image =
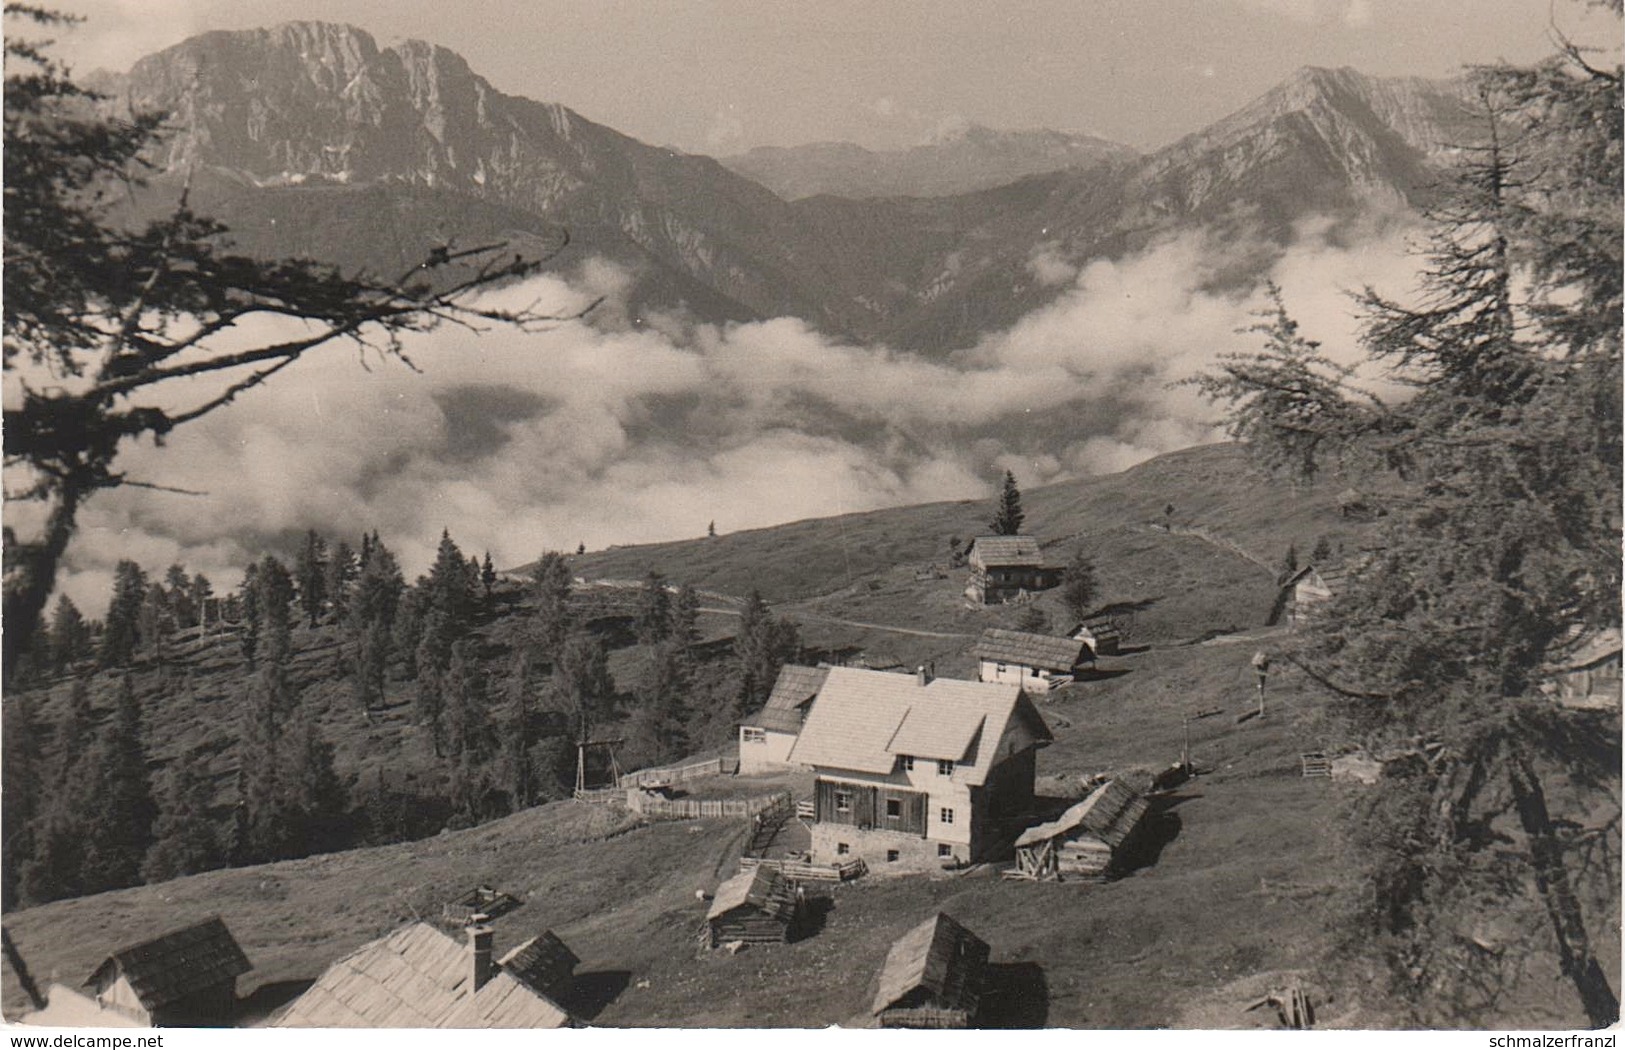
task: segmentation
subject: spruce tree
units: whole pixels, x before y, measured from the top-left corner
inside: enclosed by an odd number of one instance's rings
[[[686,648],[692,646],[699,640],[698,621],[700,602],[698,592],[689,583],[684,583],[678,590],[673,600],[671,616],[671,639]]]
[[[19,870],[19,897],[34,904],[78,895],[87,891],[84,880],[88,814],[95,803],[99,779],[91,774],[88,762],[93,729],[93,717],[87,682],[82,677],[73,681],[63,715],[55,728],[53,744],[57,758],[56,771],[43,795],[30,834],[32,853]]]
[[[0,832],[3,836],[3,850],[0,854],[0,895],[5,911],[19,904],[19,866],[32,854],[34,825],[40,813],[45,766],[40,752],[44,741],[31,690],[18,692],[3,705],[3,730],[0,734]]]
[[[102,667],[113,668],[128,666],[135,654],[138,640],[141,611],[147,595],[146,575],[138,564],[127,559],[119,561],[115,569],[114,590],[103,624],[103,631],[99,657]]]
[[[531,572],[531,590],[536,603],[536,610],[532,617],[530,633],[532,643],[543,661],[551,663],[558,658],[565,640],[573,627],[570,606],[572,576],[566,559],[559,552],[547,551],[540,557]]]
[[[331,548],[327,559],[323,587],[326,602],[331,609],[335,620],[341,623],[348,617],[352,587],[359,573],[355,553],[346,541],[340,540]]]
[[[92,891],[134,885],[140,881],[141,866],[152,841],[152,828],[157,812],[146,764],[141,708],[130,676],[125,676],[120,684],[115,709],[91,754],[89,763],[95,783],[94,806],[87,815],[84,872],[85,888]]]
[[[664,577],[656,571],[650,570],[639,593],[637,610],[634,623],[634,631],[640,644],[647,646],[654,646],[665,640],[672,633],[672,600]]]
[[[91,654],[92,642],[89,625],[84,619],[76,605],[65,594],[60,596],[54,608],[49,633],[52,665],[59,671],[70,670],[75,663]]]
[[[316,530],[312,529],[307,532],[295,562],[293,577],[297,592],[299,605],[307,620],[308,626],[314,628],[325,608],[327,600],[328,555],[326,542]]]
[[[1064,607],[1073,619],[1080,622],[1086,618],[1096,598],[1097,590],[1096,570],[1093,561],[1080,546],[1075,552],[1063,571],[1060,595]]]
[[[742,718],[762,706],[771,692],[782,666],[794,658],[800,648],[799,635],[793,623],[771,614],[759,591],[753,589],[747,598],[734,644],[734,656],[740,684],[736,696],[734,715]]]
[[[209,813],[213,800],[213,791],[198,760],[190,755],[182,755],[172,762],[160,798],[153,842],[142,864],[142,876],[151,883],[224,867],[228,859],[225,847]]]
[[[497,578],[497,575],[490,552],[486,551],[484,557],[483,564],[480,570],[480,577],[485,601],[489,603],[492,596],[492,590]]]
[[[1012,471],[1007,470],[1005,474],[997,512],[990,523],[990,527],[994,535],[1019,535],[1025,518],[1021,503],[1021,495]]]

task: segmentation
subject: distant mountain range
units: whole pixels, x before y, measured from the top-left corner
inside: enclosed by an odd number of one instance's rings
[[[1067,268],[1126,253],[1182,228],[1235,229],[1284,242],[1297,220],[1316,213],[1337,220],[1418,204],[1453,147],[1474,137],[1465,95],[1456,82],[1370,78],[1351,70],[1305,69],[1248,106],[1202,131],[1146,156],[1102,140],[1050,132],[996,132],[978,127],[913,150],[879,154],[840,144],[754,151],[726,162],[647,145],[562,107],[500,93],[446,48],[414,41],[381,50],[364,30],[303,21],[265,29],[207,33],[140,60],[129,73],[99,82],[114,106],[169,111],[174,130],[155,160],[176,178],[190,172],[196,205],[226,221],[245,251],[309,256],[390,273],[451,238],[463,244],[494,237],[539,249],[567,227],[574,242],[561,267],[595,254],[622,263],[636,275],[629,311],[682,309],[707,322],[796,315],[831,335],[938,354],[967,345],[1058,295],[1064,283],[1036,278],[1029,263],[1038,250]]]
[[[741,155],[719,158],[723,166],[762,184],[790,202],[820,194],[854,198],[947,196],[994,188],[1028,176],[1072,168],[1089,168],[1132,160],[1138,155],[1132,148],[1097,137],[1040,129],[1003,132],[970,123],[937,136],[930,142],[902,150],[873,151],[845,142],[829,142],[790,147],[759,147]]]

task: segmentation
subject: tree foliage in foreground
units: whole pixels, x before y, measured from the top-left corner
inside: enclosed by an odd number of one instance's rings
[[[1382,546],[1351,563],[1350,583],[1303,635],[1291,659],[1332,693],[1350,734],[1375,749],[1410,751],[1413,760],[1363,796],[1351,824],[1356,853],[1368,861],[1351,940],[1376,952],[1397,994],[1423,1023],[1486,1023],[1537,959],[1553,960],[1591,1025],[1612,1024],[1619,1004],[1600,963],[1619,928],[1618,715],[1573,711],[1553,703],[1542,688],[1557,666],[1596,632],[1620,625],[1621,453],[1621,71],[1594,68],[1576,48],[1534,68],[1489,67],[1474,72],[1485,133],[1434,208],[1419,287],[1404,301],[1368,289],[1359,297],[1367,358],[1411,387],[1405,398],[1378,400],[1301,335],[1272,287],[1261,353],[1230,356],[1197,384],[1230,407],[1230,428],[1264,467],[1307,482],[1331,466],[1387,471],[1408,480],[1410,495],[1388,519]]]
[[[10,383],[4,415],[4,452],[9,500],[29,501],[33,512],[11,516],[32,524],[29,534],[5,532],[3,669],[9,675],[38,625],[84,501],[100,490],[127,484],[156,485],[115,469],[123,445],[145,437],[160,442],[177,427],[217,410],[319,348],[348,344],[364,354],[405,362],[401,338],[448,322],[473,327],[489,322],[531,328],[554,318],[478,302],[478,292],[533,272],[537,263],[504,253],[499,245],[440,249],[393,281],[347,275],[305,260],[262,261],[231,253],[224,240],[225,226],[192,211],[183,190],[172,214],[132,230],[108,218],[110,200],[141,182],[143,153],[162,133],[162,114],[109,117],[94,107],[100,97],[76,84],[40,43],[9,32],[5,38],[3,352]],[[49,11],[8,3],[6,15],[50,26],[72,21]],[[285,334],[253,345],[231,338],[249,322],[271,323]]]

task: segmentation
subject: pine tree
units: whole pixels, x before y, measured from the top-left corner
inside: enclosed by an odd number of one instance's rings
[[[32,692],[23,689],[3,705],[3,730],[0,734],[0,832],[3,836],[3,850],[0,854],[0,895],[7,911],[19,904],[19,871],[24,859],[32,855],[34,824],[40,814],[44,767],[40,751],[43,741]]]
[[[140,881],[141,865],[152,842],[152,827],[158,813],[147,770],[143,738],[141,707],[129,675],[121,681],[114,713],[91,752],[89,765],[96,784],[95,803],[86,820],[86,842],[83,879],[86,889],[97,890],[134,885]]]
[[[182,755],[171,764],[160,799],[153,843],[142,864],[143,879],[152,883],[223,867],[228,858],[220,836],[209,815],[214,793],[197,760],[189,755]]]
[[[550,662],[557,660],[565,640],[573,626],[570,609],[572,577],[564,555],[550,551],[542,554],[531,572],[531,590],[538,605],[531,621],[531,640],[543,661]]]
[[[171,565],[165,575],[165,585],[170,611],[177,628],[186,628],[198,626],[200,612],[194,602],[191,586],[191,579],[183,565],[177,563]]]
[[[486,551],[484,557],[483,564],[480,570],[480,577],[484,598],[487,603],[491,601],[493,587],[497,579],[497,575],[490,552]]]
[[[148,589],[146,575],[137,563],[129,560],[120,560],[115,568],[114,591],[103,624],[103,630],[99,659],[102,666],[112,668],[128,666],[134,656],[139,636],[139,620]]]
[[[1021,495],[1012,471],[1007,470],[1005,474],[997,513],[989,525],[994,535],[1019,535],[1025,518],[1021,503]]]
[[[1080,546],[1075,552],[1063,571],[1060,593],[1061,600],[1068,613],[1074,620],[1083,621],[1093,606],[1097,592],[1096,570],[1093,561]]]
[[[663,576],[656,571],[650,570],[640,591],[634,625],[634,631],[640,644],[648,646],[654,646],[665,640],[672,633],[672,599]]]
[[[307,533],[295,562],[293,578],[297,591],[299,605],[305,616],[309,627],[315,628],[325,607],[327,599],[327,588],[328,558],[326,541],[312,528]]]
[[[76,605],[65,594],[60,596],[54,608],[49,634],[51,649],[51,662],[57,670],[70,670],[75,663],[91,654],[92,642],[89,624],[84,619]]]
[[[671,616],[671,639],[686,648],[692,646],[699,640],[698,621],[700,602],[698,592],[689,583],[684,583],[678,590],[673,600]]]
[[[771,692],[782,666],[794,658],[800,648],[799,635],[793,623],[771,614],[759,591],[752,589],[741,615],[739,631],[735,638],[734,652],[740,683],[735,704],[735,715],[743,717],[762,706]]]
[[[334,619],[343,623],[349,614],[352,587],[359,573],[355,553],[346,541],[341,540],[331,549],[327,560],[323,588],[326,600],[332,611]]]

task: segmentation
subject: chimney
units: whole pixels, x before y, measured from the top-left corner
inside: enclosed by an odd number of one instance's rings
[[[476,914],[471,917],[470,924],[467,928],[469,948],[472,964],[472,983],[470,989],[471,994],[479,991],[494,975],[492,956],[494,930],[488,923],[488,917],[484,914]]]
[[[926,686],[932,678],[930,673],[925,665],[919,665],[917,669],[917,684],[922,687]]]

